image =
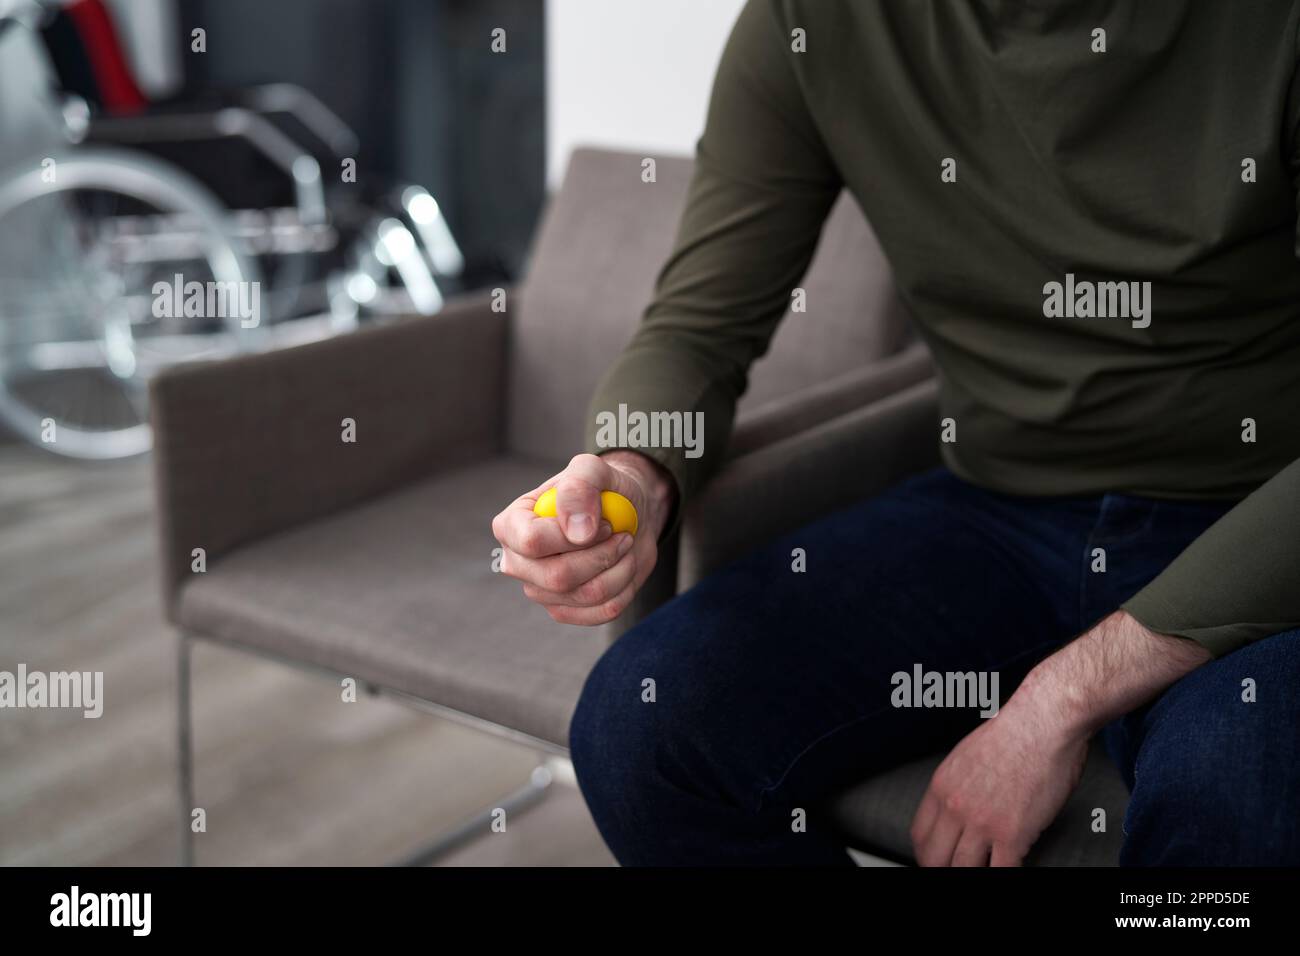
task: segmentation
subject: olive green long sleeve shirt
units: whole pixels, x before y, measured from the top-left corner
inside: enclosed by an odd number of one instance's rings
[[[594,450],[597,410],[704,412],[706,448],[723,448],[750,365],[765,349],[810,259],[829,207],[843,188],[856,197],[881,242],[904,300],[937,363],[943,417],[955,420],[957,441],[940,445],[948,468],[976,485],[1025,496],[1125,493],[1165,499],[1243,499],[1125,607],[1151,630],[1192,638],[1219,654],[1300,624],[1300,269],[1296,257],[1300,106],[1296,3],[1284,0],[1246,4],[1169,0],[1157,3],[1030,0],[751,0],[738,19],[719,66],[680,234],[638,331],[593,398],[589,437]],[[684,498],[698,488],[719,455],[690,459],[677,449],[642,449],[670,469]]]

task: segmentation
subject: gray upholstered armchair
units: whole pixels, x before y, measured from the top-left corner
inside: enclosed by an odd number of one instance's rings
[[[587,630],[554,624],[494,572],[490,518],[510,499],[556,471],[581,445],[585,406],[598,378],[630,336],[672,242],[692,166],[687,160],[659,159],[657,183],[641,182],[639,156],[580,149],[545,217],[524,286],[505,291],[506,310],[494,312],[488,292],[465,298],[432,318],[411,319],[296,348],[170,370],[155,380],[152,393],[165,605],[181,636],[181,782],[186,820],[190,798],[189,642],[214,641],[355,679],[359,684],[550,752],[564,753],[570,716],[589,668],[615,634],[653,606],[745,549],[937,462],[936,388],[925,349],[912,339],[879,249],[855,204],[841,196],[806,278],[808,311],[786,318],[769,353],[755,368],[725,468],[685,513],[678,541],[664,543],[660,566],[636,603],[610,628]],[[865,782],[836,803],[849,842],[885,856],[908,860],[907,826],[937,756]],[[1036,855],[1043,862],[1112,862],[1118,834],[1088,836],[1086,824],[1050,831]],[[1122,813],[1125,789],[1107,763],[1092,760],[1082,788],[1064,812],[1085,821],[1093,806]],[[761,528],[728,511],[740,500],[773,517]],[[355,442],[342,441],[344,419],[355,422]],[[195,549],[203,549],[207,570],[194,572]]]

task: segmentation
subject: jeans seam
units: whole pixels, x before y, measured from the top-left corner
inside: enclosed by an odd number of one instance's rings
[[[1088,603],[1089,559],[1095,546],[1099,541],[1105,543],[1147,535],[1154,523],[1157,512],[1161,509],[1162,501],[1152,501],[1144,521],[1140,525],[1117,532],[1114,536],[1098,535],[1103,528],[1107,510],[1106,501],[1114,496],[1105,496],[1099,504],[1096,515],[1086,541],[1080,563],[1080,575],[1075,632],[1081,633],[1095,622],[1085,619],[1085,612]]]
[[[1162,502],[1157,500],[1149,500],[1149,507],[1143,522],[1135,527],[1116,529],[1116,539],[1129,538],[1147,534],[1154,523],[1156,514],[1161,508]],[[1095,539],[1098,528],[1106,514],[1106,499],[1116,497],[1112,495],[1103,498],[1099,508],[1098,516],[1095,523],[1089,540]]]
[[[1083,552],[1076,566],[1079,573],[1078,596],[1074,631],[1078,633],[1082,632],[1083,626],[1084,611],[1087,604],[1087,594],[1089,558],[1091,554],[1097,529],[1105,509],[1104,510],[1104,499],[1099,504],[1083,548]]]

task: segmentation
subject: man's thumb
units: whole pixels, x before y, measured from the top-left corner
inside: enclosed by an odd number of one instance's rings
[[[599,526],[600,510],[600,491],[585,481],[570,478],[560,480],[556,487],[556,516],[565,535],[572,544],[584,544],[595,538]]]

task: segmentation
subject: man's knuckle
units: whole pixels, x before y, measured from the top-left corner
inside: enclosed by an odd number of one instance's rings
[[[516,550],[530,558],[542,557],[542,542],[545,537],[538,522],[531,522],[519,534],[519,541],[516,545]]]
[[[542,568],[540,585],[551,592],[560,593],[570,590],[570,580],[566,566],[562,563],[554,563]]]
[[[617,545],[612,537],[602,548],[602,552],[600,558],[602,571],[608,571],[616,565],[619,559],[617,551]]]
[[[594,606],[602,604],[609,598],[608,589],[600,578],[595,578],[582,584],[576,589],[575,596],[583,605]]]

